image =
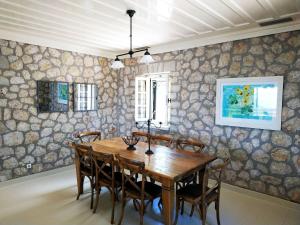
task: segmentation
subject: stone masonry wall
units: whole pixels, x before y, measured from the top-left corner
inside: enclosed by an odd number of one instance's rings
[[[135,59],[125,61],[126,67],[119,72],[109,70],[109,59],[20,43],[0,39],[0,88],[5,94],[0,93],[0,181],[6,180],[71,164],[73,153],[65,144],[65,140],[71,137],[72,133],[79,130],[101,130],[105,138],[108,134],[108,130],[114,126],[118,128],[116,135],[130,133],[134,126],[134,76],[150,72],[171,72],[171,114],[170,133],[197,138],[206,143],[208,152],[222,158],[231,157],[231,164],[225,175],[225,182],[235,185],[293,201],[300,202],[300,85],[300,31],[286,33],[225,43],[155,55],[156,62],[148,66],[137,64]],[[282,122],[282,131],[274,131],[214,125],[216,78],[255,76],[277,76],[284,76],[284,84]],[[83,82],[96,83],[99,88],[99,111],[73,113],[72,108],[72,86],[70,86],[70,98],[69,113],[36,113],[36,81],[40,79],[73,82]],[[33,163],[32,169],[26,170],[25,163]]]
[[[107,59],[98,57],[44,47],[19,43],[11,41],[0,40],[0,89],[4,92],[0,94],[0,181],[4,181],[13,178],[43,171],[71,164],[73,163],[74,152],[65,145],[65,139],[72,138],[73,131],[90,130],[101,130],[103,137],[107,136],[108,130],[117,125],[117,73],[110,70]],[[70,83],[69,112],[63,113],[37,113],[36,100],[36,80],[66,81]],[[83,112],[73,112],[72,93],[72,82],[81,82],[96,83],[99,88],[99,111]],[[32,169],[26,169],[26,163],[32,163]]]
[[[300,31],[285,33],[218,44],[191,49],[160,54],[155,56],[156,62],[148,66],[137,64],[136,59],[126,60],[126,67],[121,71],[118,92],[118,109],[120,114],[119,125],[120,134],[130,133],[134,126],[134,76],[150,72],[162,72],[171,71],[171,116],[170,133],[193,137],[202,140],[209,147],[205,150],[221,158],[230,157],[231,163],[225,175],[225,182],[235,185],[300,203],[300,58]],[[283,106],[282,117],[282,131],[275,131],[215,125],[216,78],[235,77],[278,76],[284,76]]]

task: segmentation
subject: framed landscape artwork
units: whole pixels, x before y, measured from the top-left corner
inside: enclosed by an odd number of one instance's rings
[[[283,76],[275,76],[273,77],[255,77],[235,78],[217,79],[216,108],[216,125],[222,125],[244,127],[264,129],[275,130],[280,130],[281,128],[282,93],[283,85]]]
[[[69,108],[69,84],[66,82],[48,81],[44,81],[40,80],[38,81],[37,82],[37,109],[39,113],[50,112],[68,112]]]
[[[62,83],[57,83],[57,102],[61,104],[68,104],[68,97],[69,95],[68,90],[69,92],[68,84],[66,83],[64,83],[60,82]]]

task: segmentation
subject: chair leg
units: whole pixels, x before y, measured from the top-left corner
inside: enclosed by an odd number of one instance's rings
[[[215,203],[215,207],[217,219],[217,224],[220,225],[220,214],[219,209],[220,203],[219,205],[219,201],[218,199]]]
[[[199,214],[200,218],[202,221],[201,225],[205,225],[205,223],[203,219],[202,207],[201,209],[200,205],[198,205],[196,206]]]
[[[94,195],[94,187],[91,187],[91,202],[90,209],[93,209]]]
[[[141,201],[140,212],[140,225],[143,225],[144,209],[145,208],[144,201]]]
[[[133,199],[133,204],[136,211],[138,211],[137,202],[137,200],[135,199]]]
[[[161,196],[158,203],[158,206],[160,210],[161,212],[163,208],[162,200]]]
[[[96,200],[93,212],[94,214],[96,212],[99,200],[100,192],[101,192],[101,188],[97,188],[96,186]]]
[[[112,192],[112,211],[111,220],[111,224],[114,224],[114,216],[115,202],[115,193],[113,189]]]
[[[174,221],[173,225],[176,225],[177,223],[179,211],[180,205],[180,199],[178,198],[176,198],[176,212]]]
[[[118,188],[116,186],[115,191],[115,200],[118,201],[119,201],[119,195],[118,197],[119,191],[118,193]]]
[[[205,225],[206,223],[206,207],[205,206],[201,206],[201,208],[199,205],[200,212],[199,210],[199,214],[201,211],[202,219],[202,225]]]
[[[124,215],[124,212],[126,203],[126,199],[125,194],[122,194],[122,209],[121,214],[118,225],[121,225]]]
[[[184,201],[182,201],[181,208],[181,215],[183,215],[184,209]]]
[[[91,177],[90,181],[91,195],[91,202],[90,209],[93,209],[94,193],[94,187],[93,180]]]
[[[144,215],[146,212],[147,208],[150,203],[151,203],[152,207],[153,205],[154,199],[149,200],[145,205],[144,208]]]
[[[193,203],[191,209],[190,213],[190,217],[192,217],[194,212],[194,209],[195,207]]]
[[[76,200],[79,200],[80,195],[81,195],[79,191],[76,198]]]

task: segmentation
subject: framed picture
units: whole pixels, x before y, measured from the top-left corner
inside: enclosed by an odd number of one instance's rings
[[[216,106],[216,125],[222,125],[244,127],[264,129],[275,130],[281,130],[282,93],[283,87],[283,76],[274,76],[272,77],[255,77],[235,78],[217,79]]]
[[[37,109],[39,113],[48,112],[68,112],[69,108],[69,84],[66,82],[49,81],[45,81],[39,80],[41,81],[37,81]]]
[[[57,102],[61,104],[68,104],[68,84],[66,83],[57,83]]]
[[[97,110],[97,109],[98,101],[97,103],[98,90],[97,86],[95,84],[81,83],[73,83],[73,93],[74,107],[74,111],[93,111]]]

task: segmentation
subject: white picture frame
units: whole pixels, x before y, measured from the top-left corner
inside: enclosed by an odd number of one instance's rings
[[[216,125],[232,126],[252,128],[272,130],[281,130],[282,92],[283,94],[283,76],[271,76],[269,77],[255,77],[231,78],[217,79],[216,96],[216,114],[215,121]]]

